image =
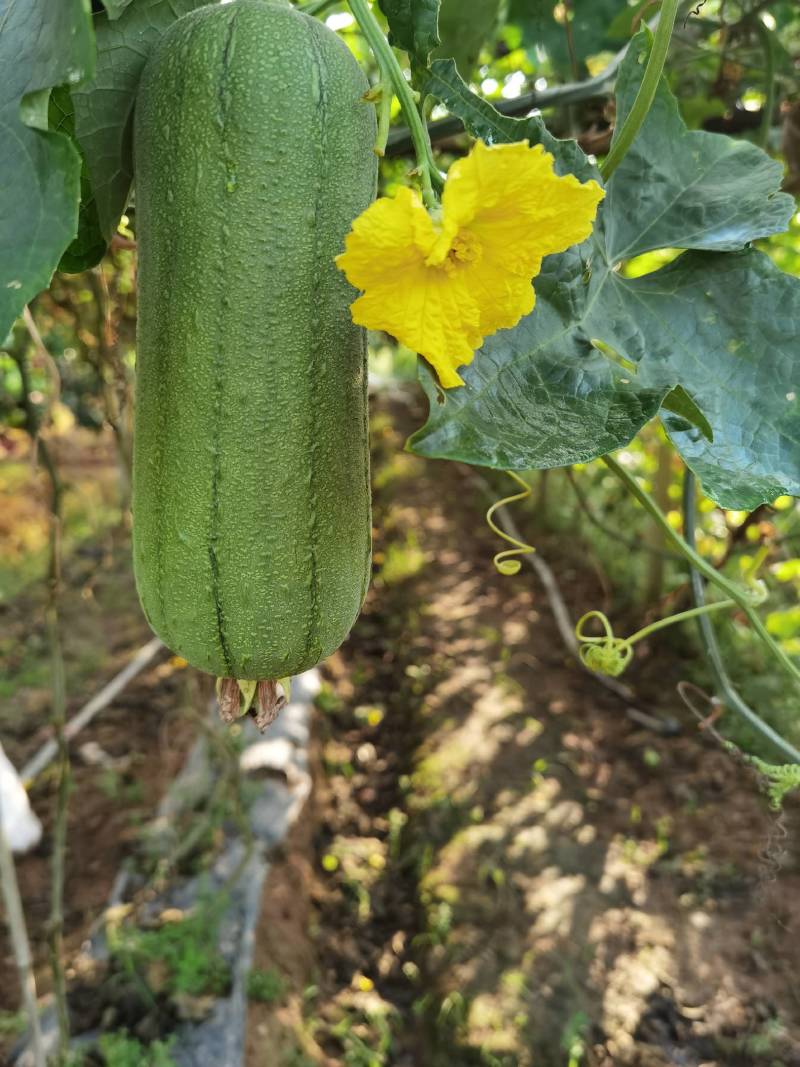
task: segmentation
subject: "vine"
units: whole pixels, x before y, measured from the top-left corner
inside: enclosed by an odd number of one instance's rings
[[[609,179],[624,157],[631,146],[646,118],[656,94],[664,66],[679,6],[679,0],[664,0],[641,84],[632,106],[621,128],[617,131],[609,151],[599,170],[605,182]]]
[[[704,615],[699,615],[698,620],[701,638],[719,689],[724,698],[726,705],[743,718],[770,743],[795,764],[800,764],[800,752],[767,724],[745,702],[733,684],[728,674],[711,621]],[[696,485],[693,473],[687,468],[684,475],[683,488],[683,512],[684,532],[689,547],[696,549]],[[694,604],[701,608],[705,602],[705,591],[702,574],[690,561],[690,580]]]
[[[642,628],[626,638],[621,638],[614,635],[610,622],[605,614],[597,610],[591,610],[581,617],[575,627],[575,635],[581,643],[580,656],[583,663],[590,669],[615,678],[623,673],[633,657],[633,646],[651,634],[671,625],[681,622],[718,610],[725,610],[736,605],[733,600],[724,600],[715,603],[677,613],[658,620]],[[592,619],[599,621],[604,631],[600,636],[588,635],[583,627]]]
[[[631,474],[610,455],[600,457],[613,473],[618,477],[661,528],[665,537],[688,561],[693,567],[725,593],[747,617],[755,632],[779,664],[796,682],[800,682],[800,668],[789,657],[769,632],[755,609],[755,605],[762,602],[766,594],[765,586],[753,577],[746,589],[721,574],[693,548],[672,528],[664,515],[649,495],[639,484],[635,477]]]
[[[416,171],[420,178],[423,200],[428,208],[437,207],[437,195],[443,187],[443,180],[434,160],[427,128],[418,108],[415,96],[392,49],[370,7],[369,0],[348,0],[351,11],[367,41],[381,73],[382,93],[388,96],[389,87],[397,98],[411,135],[417,162]]]

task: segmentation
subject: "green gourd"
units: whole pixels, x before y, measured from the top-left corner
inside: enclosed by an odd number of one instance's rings
[[[365,595],[370,573],[371,535],[365,334],[351,322],[349,306],[355,294],[334,264],[351,224],[376,195],[375,110],[362,100],[368,82],[344,43],[322,23],[277,0],[238,0],[201,8],[177,20],[163,35],[145,67],[136,103],[134,142],[138,260],[137,376],[133,488],[133,552],[138,593],[149,624],[168,646],[193,665],[220,678],[271,682],[306,670],[334,651],[352,628]]]

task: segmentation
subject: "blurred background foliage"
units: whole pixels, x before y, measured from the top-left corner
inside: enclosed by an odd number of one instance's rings
[[[30,304],[31,321],[19,321],[0,348],[0,604],[45,574],[47,551],[47,508],[44,476],[31,462],[30,436],[56,441],[62,455],[77,438],[114,452],[120,478],[110,482],[89,469],[71,470],[65,482],[65,551],[113,524],[127,521],[135,343],[135,210],[132,206],[102,263],[81,274],[56,273],[50,288]],[[622,0],[442,0],[440,55],[454,55],[463,78],[508,113],[525,114],[560,87],[592,78],[595,89],[542,108],[548,127],[559,136],[576,136],[586,152],[600,157],[607,149],[614,120],[611,90],[618,54],[641,21],[653,18],[657,4]],[[688,126],[754,140],[785,163],[785,189],[800,192],[800,7],[791,1],[709,0],[685,7],[678,19],[667,70]],[[610,579],[606,605],[589,605],[633,620],[650,619],[689,605],[684,565],[669,556],[650,522],[600,462],[571,470],[531,474],[535,501],[519,519],[527,529],[546,526],[585,548],[588,560]],[[800,507],[793,499],[781,498],[751,514],[722,511],[707,499],[700,500],[700,549],[733,576],[765,549],[762,573],[771,593],[765,609],[768,627],[791,654],[800,654]],[[716,624],[731,671],[748,702],[795,745],[800,744],[796,700],[768,665],[743,620],[734,616]],[[681,464],[659,429],[652,425],[620,457],[656,497],[676,528],[681,527]],[[376,384],[415,389],[416,357],[384,336],[371,336],[371,369]],[[321,14],[376,80],[368,50],[345,4],[326,4]],[[782,270],[800,276],[800,211],[788,232],[761,243]],[[381,189],[388,192],[407,180],[412,158],[397,130],[381,167]],[[466,136],[432,127],[442,167],[469,147]],[[628,274],[645,274],[679,253],[664,249],[629,262],[622,267]],[[732,718],[725,725],[734,740],[758,752],[758,740]],[[693,627],[662,640],[694,641]],[[711,689],[711,677],[700,675],[695,682]],[[440,108],[431,109],[431,122],[444,118]]]

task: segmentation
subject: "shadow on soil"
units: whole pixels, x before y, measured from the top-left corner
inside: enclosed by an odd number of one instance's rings
[[[698,736],[685,718],[683,736],[664,740],[627,720],[624,706],[569,659],[531,574],[502,579],[490,565],[496,544],[482,521],[485,505],[457,465],[424,462],[402,451],[404,414],[374,419],[375,582],[352,638],[328,665],[328,686],[321,696],[316,802],[293,857],[276,865],[265,893],[269,930],[263,927],[257,964],[287,970],[295,987],[281,1004],[251,1010],[250,1063],[255,1067],[267,1039],[286,1065],[568,1067],[574,1065],[779,1066],[800,1063],[797,918],[799,878],[794,806],[778,826],[743,769]],[[681,718],[675,686],[687,667],[665,643],[647,665],[630,672],[640,707]],[[598,600],[601,590],[569,550],[542,537],[540,549],[554,564],[574,617]]]

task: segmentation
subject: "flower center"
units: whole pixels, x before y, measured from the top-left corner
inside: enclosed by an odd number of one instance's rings
[[[449,275],[462,266],[478,262],[482,256],[482,247],[476,236],[467,230],[460,230],[453,239],[443,263],[444,268]]]

